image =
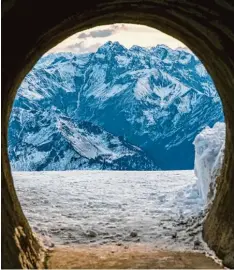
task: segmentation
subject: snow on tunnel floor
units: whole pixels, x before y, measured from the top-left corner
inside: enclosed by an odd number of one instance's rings
[[[47,172],[12,172],[18,196],[25,214],[34,230],[41,236],[45,244],[49,245],[99,244],[117,244],[131,242],[151,243],[156,247],[180,250],[204,249],[204,244],[201,240],[201,229],[203,204],[196,186],[196,179],[193,171],[90,171],[59,171]]]

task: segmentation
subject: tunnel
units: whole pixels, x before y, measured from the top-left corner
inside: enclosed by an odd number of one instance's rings
[[[217,188],[214,201],[203,225],[203,236],[209,247],[214,250],[219,258],[230,267],[234,267],[230,260],[234,255],[234,111],[234,4],[233,0],[211,0],[207,1],[197,0],[87,0],[82,2],[75,0],[66,1],[24,0],[2,0],[2,7],[2,268],[43,268],[43,262],[44,250],[33,233],[23,213],[14,188],[8,156],[7,147],[7,138],[8,122],[12,106],[17,89],[26,75],[43,54],[63,40],[75,33],[89,28],[106,24],[119,23],[128,23],[141,24],[155,28],[181,41],[193,51],[201,60],[212,77],[223,104],[226,126],[226,143],[223,167],[220,175],[217,180]]]

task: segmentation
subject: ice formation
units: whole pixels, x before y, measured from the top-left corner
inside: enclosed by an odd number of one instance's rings
[[[225,140],[225,123],[218,122],[212,127],[214,128],[207,127],[195,137],[195,139],[193,143],[195,147],[195,163],[194,168],[197,179],[197,185],[201,196],[205,204],[208,204],[212,198],[215,190],[215,181],[220,172],[222,164],[224,154]]]

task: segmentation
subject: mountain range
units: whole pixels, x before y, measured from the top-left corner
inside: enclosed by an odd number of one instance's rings
[[[198,58],[187,48],[171,49],[163,44],[152,48],[145,48],[138,46],[134,46],[128,49],[117,42],[107,42],[94,53],[84,54],[62,53],[47,54],[40,59],[24,80],[18,90],[10,118],[8,144],[9,154],[12,170],[57,170],[90,169],[137,170],[169,170],[192,169],[194,165],[194,150],[193,141],[197,134],[207,126],[212,126],[217,122],[223,122],[224,118],[220,99],[211,78]]]

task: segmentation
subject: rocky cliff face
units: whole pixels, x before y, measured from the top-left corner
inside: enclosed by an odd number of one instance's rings
[[[211,78],[196,56],[186,49],[173,50],[163,45],[148,49],[137,46],[127,49],[117,42],[107,42],[94,53],[82,55],[75,55],[71,53],[51,54],[41,58],[22,83],[17,95],[11,117],[9,128],[9,153],[13,168],[19,170],[46,170],[85,169],[89,168],[102,169],[136,169],[145,170],[166,169],[192,169],[194,162],[194,148],[192,143],[196,135],[207,125],[213,126],[217,121],[223,121],[222,105]]]

